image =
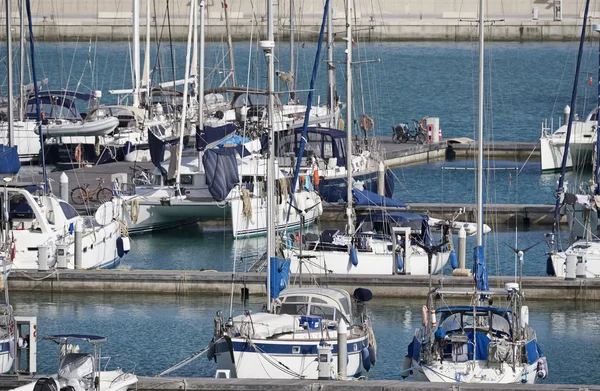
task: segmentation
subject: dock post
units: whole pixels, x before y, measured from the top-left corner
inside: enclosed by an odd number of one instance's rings
[[[59,189],[59,193],[60,199],[61,199],[66,202],[70,201],[69,200],[68,198],[69,194],[68,195],[69,187],[69,180],[67,175],[66,175],[64,171],[60,176],[59,181],[60,185]]]
[[[452,271],[453,276],[470,276],[470,270],[466,269],[466,230],[461,226],[458,236],[458,268]]]
[[[60,269],[67,269],[67,245],[63,243],[56,245],[56,250],[57,268]]]
[[[75,269],[82,269],[82,239],[83,231],[82,222],[78,221],[75,225],[75,250],[74,248],[75,254]]]
[[[337,333],[338,353],[337,357],[338,371],[338,377],[341,379],[345,379],[347,375],[347,326],[344,320],[340,319],[338,323]]]
[[[38,271],[47,271],[49,270],[48,263],[48,253],[49,247],[47,246],[39,246],[38,249]]]
[[[384,164],[381,160],[379,163],[378,172],[378,194],[381,196],[385,196],[385,166]]]
[[[576,278],[576,265],[578,260],[576,255],[567,255],[566,260],[566,267],[565,280],[575,280]]]

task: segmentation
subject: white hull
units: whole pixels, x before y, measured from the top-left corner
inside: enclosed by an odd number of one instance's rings
[[[409,258],[404,260],[404,269],[400,271],[391,251],[387,250],[387,242],[374,243],[371,251],[358,251],[358,263],[355,267],[351,261],[347,250],[335,251],[313,251],[303,250],[303,256],[313,256],[302,263],[302,272],[307,272],[313,274],[322,274],[326,271],[337,274],[354,274],[387,275],[401,273],[415,275],[429,275],[428,257],[423,250],[415,246],[410,247],[411,254]],[[449,258],[449,253],[437,253],[432,259],[432,275],[441,273]],[[300,272],[300,263],[298,259],[298,253],[296,249],[291,255],[291,272]]]
[[[14,142],[18,149],[19,157],[22,162],[27,162],[38,157],[40,149],[40,141],[39,136],[35,134],[34,130],[35,126],[35,122],[25,121],[15,121],[13,124],[13,128]],[[0,125],[0,144],[8,145],[8,143],[6,122],[2,122]]]
[[[116,370],[114,371],[101,371],[99,377],[100,379],[98,391],[125,391],[132,386],[136,384],[138,380],[135,375],[128,373],[124,373],[120,370]],[[33,391],[37,381],[19,387],[11,390],[12,391]],[[54,375],[52,377],[56,380],[58,376]]]
[[[600,242],[594,241],[579,240],[572,244],[566,251],[549,255],[557,278],[566,278],[566,265],[567,255],[574,254],[577,258],[575,266],[575,276],[578,278],[600,278]]]
[[[446,383],[477,383],[500,384],[523,383],[534,384],[537,376],[537,369],[538,365],[537,361],[527,366],[517,365],[514,371],[512,365],[504,363],[488,366],[488,360],[478,360],[473,363],[472,361],[457,363],[451,362],[437,363],[427,366],[423,366],[414,360],[412,360],[413,373],[415,380],[422,381]]]
[[[113,116],[92,121],[82,121],[74,122],[66,121],[63,123],[52,122],[47,125],[42,125],[42,131],[44,136],[49,137],[71,137],[75,136],[88,137],[104,136],[114,131],[119,124],[119,120]],[[35,133],[39,134],[39,128],[35,127]]]
[[[317,347],[322,337],[320,332],[315,332],[312,340],[295,339],[291,340],[255,340],[251,341],[263,352],[257,352],[247,344],[248,340],[244,338],[232,338],[233,354],[233,362],[226,340],[220,340],[215,347],[215,353],[218,370],[230,370],[230,377],[249,379],[297,379],[301,376],[306,379],[311,379],[315,380],[319,378],[317,355]],[[347,373],[349,377],[359,377],[363,370],[361,351],[363,347],[368,346],[368,336],[348,340],[348,354]],[[332,354],[331,369],[330,376],[334,377],[337,372],[337,354]],[[292,353],[292,348],[299,348],[299,352],[312,352],[307,354]],[[335,340],[328,341],[337,351],[337,344]]]
[[[10,337],[8,338],[0,339],[0,373],[4,374],[12,370],[14,359],[13,353],[11,350],[15,349],[14,342],[14,337]]]

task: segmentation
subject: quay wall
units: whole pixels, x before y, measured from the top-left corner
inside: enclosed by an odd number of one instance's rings
[[[251,295],[265,295],[265,273],[238,273],[232,276],[231,272],[198,271],[92,270],[57,270],[50,272],[10,272],[9,283],[12,291],[59,293],[145,293],[186,295],[205,294],[222,295],[231,293],[231,281],[235,282],[234,293],[239,294],[241,287],[247,287]],[[426,296],[429,290],[429,276],[396,275],[362,275],[294,276],[296,283],[301,277],[304,285],[317,284],[321,286],[335,287],[351,291],[359,287],[369,288],[375,297],[390,298],[421,298]],[[600,300],[600,279],[589,279],[567,280],[551,277],[523,277],[523,289],[528,300]],[[472,277],[434,276],[431,282],[433,286],[442,286],[446,289],[473,289]],[[490,277],[489,286],[493,289],[503,289],[505,283],[514,281],[514,276]],[[390,270],[394,260],[390,257]]]
[[[478,9],[478,0],[451,1],[439,0],[383,0],[375,2],[356,2],[355,22],[359,40],[418,40],[471,41],[477,38],[476,20]],[[585,2],[580,0],[509,0],[486,2],[487,39],[501,41],[573,41],[579,36]],[[132,34],[131,27],[132,2],[113,0],[96,1],[64,0],[48,1],[34,0],[32,6],[34,30],[37,40],[69,40],[91,38],[102,40],[129,40]],[[228,5],[233,39],[246,41],[254,30],[254,37],[266,35],[266,12],[264,2],[253,2],[245,0],[229,0]],[[296,36],[299,41],[316,40],[323,10],[323,0],[307,0],[296,3]],[[207,25],[206,29],[207,39],[220,41],[225,35],[224,9],[220,0],[206,0]],[[189,0],[171,0],[169,13],[172,36],[178,40],[186,40],[189,6]],[[276,30],[279,39],[289,35],[289,1],[281,0],[274,6]],[[341,32],[345,25],[344,7],[342,0],[332,0],[334,27]],[[161,1],[152,6],[149,17],[160,26],[166,25],[166,2]],[[592,1],[589,17],[591,23],[600,23],[600,3]],[[141,1],[140,24],[145,27],[146,13],[146,1]],[[19,16],[17,2],[13,2],[13,23],[18,26]],[[4,20],[4,13],[0,13],[0,17]],[[146,33],[141,27],[142,36]]]

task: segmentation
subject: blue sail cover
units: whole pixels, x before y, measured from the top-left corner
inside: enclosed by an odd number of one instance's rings
[[[160,170],[163,175],[166,175],[166,171],[161,164],[164,159],[165,147],[165,143],[156,136],[148,129],[148,137],[149,149],[151,157],[151,160],[154,166]]]
[[[413,230],[420,231],[421,239],[424,245],[429,246],[433,244],[431,237],[431,233],[428,221],[428,216],[424,215],[397,211],[378,211],[369,213],[357,215],[356,224],[358,228],[363,222],[367,222],[392,225],[399,227],[409,227]]]
[[[209,149],[205,151],[202,160],[206,175],[206,182],[210,193],[216,201],[223,201],[228,195],[234,186],[239,183],[239,179],[235,148],[222,148],[218,149]]]
[[[368,206],[385,207],[402,208],[406,208],[407,206],[404,202],[395,200],[391,198],[381,196],[373,192],[366,190],[360,190],[355,188],[352,189],[354,204],[357,206]]]
[[[12,175],[17,174],[21,166],[18,154],[17,146],[11,147],[0,144],[0,174],[8,174]]]
[[[290,261],[286,259],[282,259],[277,257],[272,257],[270,260],[270,298],[278,298],[280,294],[287,286],[289,280],[290,272]]]
[[[204,126],[204,128],[201,132],[198,128],[196,134],[196,151],[202,151],[206,149],[208,145],[216,143],[229,137],[237,128],[234,124],[230,123],[223,126],[217,127]]]
[[[476,246],[474,249],[474,262],[472,271],[477,290],[482,291],[489,291],[488,277],[487,266],[485,262],[484,255],[484,246]]]

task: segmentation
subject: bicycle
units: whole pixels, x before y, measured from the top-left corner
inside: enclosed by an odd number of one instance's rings
[[[393,128],[393,132],[392,141],[397,144],[400,143],[405,143],[409,141],[416,141],[417,144],[424,144],[427,139],[427,133],[423,130],[422,125],[418,120],[413,119],[413,127],[412,131],[408,129],[408,124],[404,123],[397,126]]]
[[[133,167],[130,166],[129,168],[132,173],[131,176],[131,181],[134,185],[149,186],[153,185],[152,178],[152,174],[151,170],[143,168]]]
[[[86,201],[92,201],[96,200],[99,202],[103,202],[110,201],[114,195],[112,190],[103,186],[104,182],[104,178],[96,178],[98,184],[96,188],[92,190],[89,189],[89,184],[85,184],[81,186],[75,188],[71,191],[70,196],[73,203],[77,205],[82,205]]]

